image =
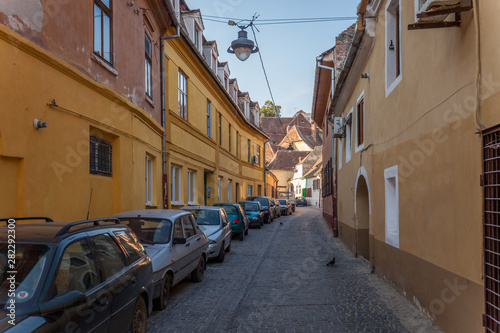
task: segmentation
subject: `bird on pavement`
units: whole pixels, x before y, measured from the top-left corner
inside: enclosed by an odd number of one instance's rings
[[[284,224],[282,223],[284,222],[280,221],[280,225]]]
[[[335,264],[336,258],[334,257],[331,261],[326,264],[326,266],[333,266]]]

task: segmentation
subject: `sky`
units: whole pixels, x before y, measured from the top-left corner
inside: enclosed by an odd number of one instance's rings
[[[314,23],[304,23],[276,25],[255,25],[261,32],[255,32],[276,105],[282,105],[281,116],[292,116],[299,110],[311,112],[315,73],[316,57],[333,46],[335,42],[335,37],[355,22],[356,10],[359,0],[317,0],[313,1],[291,0],[185,0],[190,9],[200,9],[202,16],[207,15],[203,21],[205,28],[204,33],[206,40],[216,40],[219,52],[219,61],[228,61],[232,79],[236,78],[241,91],[248,91],[252,100],[258,102],[261,107],[266,100],[271,100],[260,60],[257,52],[244,62],[239,61],[234,55],[227,53],[227,48],[237,36],[239,28],[223,23],[209,21],[209,16],[229,18],[250,19],[256,12],[262,20],[273,19],[343,17],[352,17],[348,20]],[[248,38],[254,40],[252,30],[248,28]]]

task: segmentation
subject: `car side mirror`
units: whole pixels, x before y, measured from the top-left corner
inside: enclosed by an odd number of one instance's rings
[[[174,238],[173,241],[173,245],[179,244],[183,245],[181,244],[186,244],[187,240],[184,238]]]
[[[224,222],[223,225],[224,229],[228,224],[227,222]]]
[[[41,315],[45,315],[56,312],[83,304],[87,301],[87,296],[83,293],[77,290],[73,290],[63,295],[56,297],[53,299],[44,303],[39,306],[40,312]]]

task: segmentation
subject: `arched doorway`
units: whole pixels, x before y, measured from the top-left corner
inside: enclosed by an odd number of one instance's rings
[[[357,255],[361,256],[370,261],[369,238],[370,233],[369,220],[370,210],[369,187],[367,183],[366,179],[364,175],[359,175],[357,180],[356,191],[355,211],[356,213],[356,239]]]

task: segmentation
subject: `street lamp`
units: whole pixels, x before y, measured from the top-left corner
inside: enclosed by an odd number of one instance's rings
[[[242,26],[241,29],[238,33],[238,39],[232,41],[231,45],[228,49],[227,52],[235,55],[240,61],[244,61],[248,59],[251,54],[259,51],[258,47],[254,47],[254,42],[247,38],[247,30],[246,32]]]

